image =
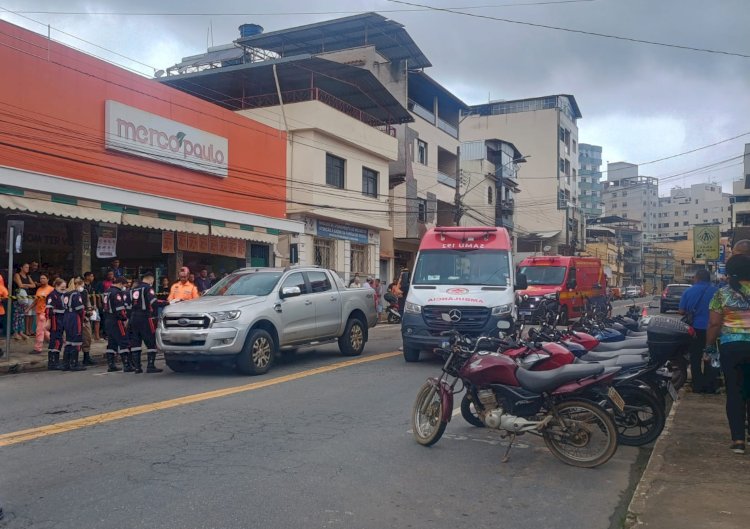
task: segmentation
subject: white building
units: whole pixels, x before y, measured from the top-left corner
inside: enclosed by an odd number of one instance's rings
[[[607,170],[607,181],[603,183],[602,192],[602,203],[603,201],[606,216],[616,216],[640,222],[644,240],[651,240],[658,237],[658,214],[659,210],[658,179],[645,176],[639,176],[638,165],[624,162],[608,163]]]
[[[698,224],[720,224],[722,233],[730,229],[732,221],[730,194],[722,193],[722,187],[714,183],[693,184],[690,188],[674,188],[670,190],[670,196],[659,198],[658,227],[659,238],[687,237],[691,227]]]
[[[582,247],[584,226],[578,200],[578,133],[577,120],[582,116],[574,97],[565,94],[509,101],[498,101],[470,107],[462,121],[460,129],[462,141],[490,140],[498,137],[517,146],[528,158],[519,182],[524,198],[515,203],[515,224],[519,252],[540,252],[548,245],[552,253],[570,252]]]
[[[732,206],[733,216],[733,228],[746,228],[750,227],[750,143],[744,145],[744,151],[743,178],[738,181],[733,182],[733,202]],[[734,240],[739,240],[736,236]]]

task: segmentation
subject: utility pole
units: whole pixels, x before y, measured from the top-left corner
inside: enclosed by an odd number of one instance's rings
[[[462,173],[461,168],[461,151],[460,144],[457,148],[456,175],[456,181],[454,197],[454,224],[459,227],[463,213],[461,196],[460,191],[460,186]]]

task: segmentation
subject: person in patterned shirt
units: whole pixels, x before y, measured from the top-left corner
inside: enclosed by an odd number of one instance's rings
[[[706,337],[706,354],[715,363],[717,356],[724,374],[727,398],[726,409],[732,440],[731,450],[736,453],[745,454],[745,419],[747,412],[747,401],[743,393],[743,386],[746,367],[750,362],[750,256],[741,254],[732,256],[727,262],[726,266],[728,285],[719,289],[713,297],[709,305],[709,325]],[[720,351],[715,347],[718,339],[720,346]]]

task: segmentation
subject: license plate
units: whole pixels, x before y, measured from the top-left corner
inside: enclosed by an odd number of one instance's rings
[[[673,401],[677,401],[678,399],[678,394],[674,386],[670,380],[667,384],[667,389],[669,394]]]
[[[530,310],[520,310],[519,313],[521,315],[531,315],[532,311]]]
[[[192,342],[192,336],[189,334],[176,334],[168,336],[168,342],[175,344],[187,344]]]
[[[625,403],[623,399],[619,393],[613,386],[608,389],[608,396],[612,402],[619,411],[621,413],[624,411]]]

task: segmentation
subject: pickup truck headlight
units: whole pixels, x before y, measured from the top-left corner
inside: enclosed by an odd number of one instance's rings
[[[494,307],[493,307],[491,312],[492,316],[500,316],[509,314],[512,312],[513,304],[506,304]]]
[[[405,304],[404,311],[409,313],[416,314],[420,314],[422,309],[421,305],[420,305],[410,302],[407,301]]]
[[[232,311],[213,312],[208,314],[213,318],[215,322],[223,322],[235,320],[239,318],[241,311],[237,310]]]

